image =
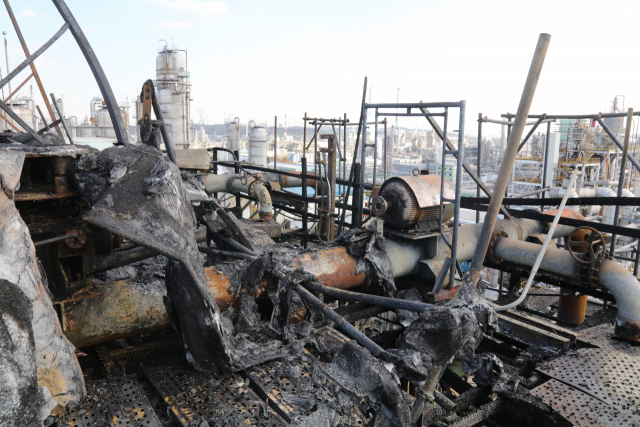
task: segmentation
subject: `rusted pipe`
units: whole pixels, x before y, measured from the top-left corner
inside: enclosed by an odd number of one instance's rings
[[[264,181],[261,180],[262,175],[258,176],[249,176],[229,174],[225,175],[208,174],[204,176],[203,181],[205,189],[210,194],[221,192],[234,193],[244,192],[257,199],[260,205],[259,214],[261,219],[271,219],[273,215],[273,209],[271,197]]]

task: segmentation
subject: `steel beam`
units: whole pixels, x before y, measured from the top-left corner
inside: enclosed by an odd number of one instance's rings
[[[474,256],[471,263],[469,272],[474,283],[477,283],[489,245],[491,238],[502,203],[518,150],[519,145],[536,89],[548,48],[551,35],[542,33],[539,38],[531,64],[512,130],[494,188],[495,193],[491,200],[483,223],[483,227]]]
[[[28,66],[40,56],[57,40],[64,34],[69,27],[68,24],[64,24],[53,37],[42,46],[35,52],[26,59],[19,65],[15,68],[4,78],[0,82],[0,88],[6,85],[10,81],[14,78],[23,70]]]
[[[118,142],[126,144],[129,144],[128,132],[122,119],[118,105],[105,73],[95,53],[78,23],[66,4],[64,0],[52,0],[57,9],[65,21],[69,26],[70,30],[77,42],[95,78],[109,113]],[[46,98],[46,94],[42,97]]]
[[[26,57],[30,57],[31,55],[16,19],[14,15],[8,0],[4,0],[6,8],[11,20],[24,52]],[[50,115],[52,121],[55,121],[55,115],[49,102],[47,95],[34,63],[31,63],[30,66],[44,102]],[[62,137],[62,133],[57,126],[56,129],[58,136]]]
[[[13,120],[35,139],[42,144],[46,144],[41,135],[40,135],[22,120],[19,115],[18,115],[6,104],[2,101],[0,101],[0,108],[4,110]]]

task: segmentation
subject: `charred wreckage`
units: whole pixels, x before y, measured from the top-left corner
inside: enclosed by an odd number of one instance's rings
[[[32,130],[23,122],[26,133],[0,133],[1,279],[0,318],[0,425],[106,426],[111,425],[170,426],[258,425],[337,426],[483,426],[640,425],[635,345],[640,339],[640,285],[634,274],[607,256],[603,232],[638,233],[616,227],[585,228],[583,216],[564,207],[579,171],[575,170],[564,199],[547,201],[560,209],[546,212],[506,211],[503,202],[507,179],[498,180],[490,199],[461,201],[459,182],[428,174],[388,178],[381,186],[366,184],[355,160],[349,180],[336,178],[334,140],[324,154],[326,175],[309,173],[295,174],[238,162],[222,162],[206,153],[205,170],[181,164],[181,154],[171,144],[151,82],[145,83],[140,97],[145,112],[139,124],[144,144],[130,144],[118,113],[111,114],[120,144],[101,151],[68,143],[57,134]],[[508,178],[523,131],[550,37],[541,35],[505,154],[500,176]],[[116,106],[108,82],[80,27],[62,0],[53,0],[65,20],[91,66],[109,108]],[[455,155],[462,174],[464,153],[446,138],[447,109],[460,109],[459,135],[463,135],[465,101],[454,103],[418,103],[405,106],[428,118],[444,115],[444,155]],[[499,270],[511,281],[496,303],[487,300],[483,266]],[[225,209],[217,195],[224,193],[258,204],[258,219],[243,219],[241,204]],[[305,228],[285,233],[274,218],[278,211],[301,215]],[[488,212],[483,223],[460,226],[460,208],[463,203]],[[527,294],[534,279],[562,287],[561,293]],[[588,295],[604,300],[584,321]],[[363,118],[372,109],[395,108],[397,104],[363,104]],[[336,183],[347,188],[342,203],[335,203]],[[574,251],[556,247],[555,239],[576,243]],[[310,233],[307,220],[318,221],[316,237]],[[363,201],[367,190],[375,192],[366,209]],[[309,203],[318,203],[320,216],[308,211]],[[315,188],[323,197],[307,196],[306,188]],[[286,191],[292,187],[302,188],[302,196]],[[219,164],[234,172],[217,174]],[[530,277],[521,292],[521,278]],[[545,310],[557,304],[557,314]]]

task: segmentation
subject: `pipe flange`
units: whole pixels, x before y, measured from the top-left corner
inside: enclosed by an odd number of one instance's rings
[[[253,191],[255,186],[259,184],[260,184],[266,187],[269,192],[271,192],[271,188],[268,182],[266,182],[259,179],[261,178],[257,178],[249,184],[247,190],[249,195],[253,195]]]
[[[504,237],[508,237],[508,234],[502,230],[498,230],[493,232],[490,240],[489,245],[486,256],[485,255],[485,260],[493,263],[498,264],[502,263],[503,259],[497,257],[494,253],[494,248],[496,243],[499,238]]]
[[[581,268],[580,273],[581,284],[584,284],[593,289],[598,288],[599,286],[597,277],[599,273],[600,262],[594,264],[581,264]]]

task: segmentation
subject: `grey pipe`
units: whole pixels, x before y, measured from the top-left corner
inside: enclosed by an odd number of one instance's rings
[[[510,175],[513,168],[518,149],[543,65],[551,36],[543,33],[539,38],[518,108],[501,167],[485,217],[481,234],[478,240],[478,245],[472,260],[469,272],[474,283],[477,283],[489,245],[491,238],[507,187]]]
[[[618,308],[615,332],[617,336],[640,343],[640,284],[633,274],[621,265],[613,261],[603,260],[598,267],[597,277],[598,283],[608,289],[614,295]],[[511,263],[527,267],[532,267],[540,250],[540,245],[502,237],[498,238],[494,246],[494,254],[505,263]],[[583,269],[582,265],[572,257],[567,250],[549,247],[540,265],[539,271],[548,273],[573,282],[576,277],[580,277]]]
[[[209,174],[204,176],[203,180],[205,189],[209,193],[224,192],[233,193],[244,192],[257,199],[260,205],[259,212],[260,218],[265,219],[271,219],[273,215],[273,208],[270,194],[264,182],[251,176],[237,175],[232,174],[222,175]]]

